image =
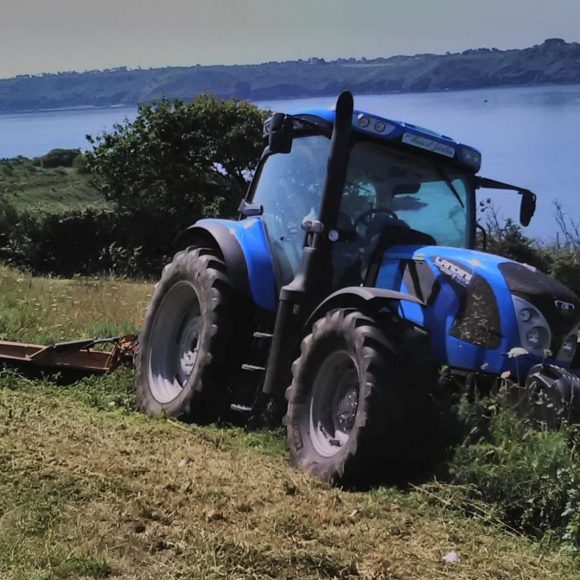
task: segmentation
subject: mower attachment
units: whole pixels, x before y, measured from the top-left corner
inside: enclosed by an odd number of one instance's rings
[[[132,358],[137,346],[137,337],[133,335],[101,339],[87,339],[56,343],[48,346],[5,341],[0,341],[0,364],[5,363],[22,367],[32,366],[40,369],[53,370],[70,370],[98,374],[106,373],[124,364],[132,364]],[[91,348],[100,344],[114,344],[113,348],[109,350],[96,350]]]

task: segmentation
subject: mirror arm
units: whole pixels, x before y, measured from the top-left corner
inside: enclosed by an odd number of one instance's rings
[[[495,180],[488,178],[476,176],[475,181],[476,188],[506,190],[511,190],[520,193],[526,192],[530,190],[524,188],[503,182]]]
[[[537,196],[530,190],[503,182],[483,177],[476,176],[475,181],[475,186],[477,189],[481,188],[485,188],[503,190],[511,190],[516,192],[522,196],[522,202],[520,210],[520,222],[524,227],[528,225],[535,212]],[[527,213],[523,210],[527,208]]]
[[[257,216],[262,215],[263,211],[263,205],[259,204],[247,202],[245,199],[241,201],[238,211],[242,216],[246,217]]]

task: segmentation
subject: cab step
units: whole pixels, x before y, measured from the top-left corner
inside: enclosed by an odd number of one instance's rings
[[[254,372],[265,372],[265,367],[249,364],[242,364],[241,367],[242,370]]]
[[[231,404],[230,406],[230,410],[237,413],[245,414],[249,414],[253,411],[252,407],[246,406],[247,405],[235,404]]]

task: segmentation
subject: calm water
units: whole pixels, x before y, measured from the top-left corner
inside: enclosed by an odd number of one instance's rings
[[[479,149],[483,154],[482,175],[524,186],[536,192],[539,198],[538,211],[528,230],[529,234],[548,239],[553,238],[556,230],[552,200],[559,199],[571,217],[580,221],[580,85],[560,87],[507,88],[420,94],[355,96],[356,107],[394,119],[403,120],[438,131]],[[0,116],[0,158],[24,155],[29,157],[41,155],[54,147],[87,148],[86,134],[95,135],[125,118],[134,119],[135,108],[113,109],[61,111]],[[260,102],[259,105],[291,113],[303,108],[318,106],[331,106],[335,99],[331,98],[306,99]],[[492,195],[503,216],[517,217],[520,197],[510,192]]]

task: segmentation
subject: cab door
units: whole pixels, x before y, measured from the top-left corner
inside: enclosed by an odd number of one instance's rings
[[[317,218],[319,211],[326,172],[330,141],[327,137],[320,135],[311,135],[293,139],[291,152],[286,154],[281,153],[273,154],[264,160],[255,179],[251,202],[262,206],[262,218],[267,230],[278,287],[288,283],[293,279],[300,265],[306,236],[300,225],[305,217]]]

